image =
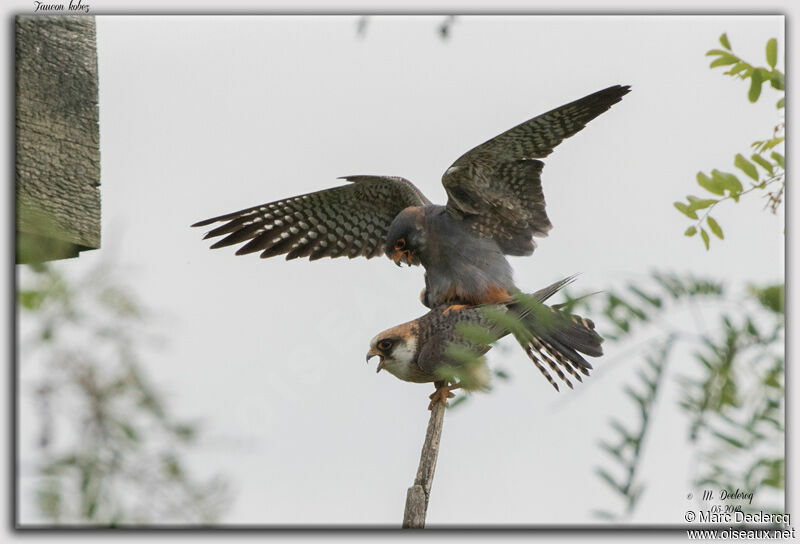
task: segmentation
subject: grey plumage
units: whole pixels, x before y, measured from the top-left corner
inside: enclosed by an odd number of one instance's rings
[[[285,254],[287,259],[306,257],[313,260],[323,257],[374,257],[384,253],[398,264],[421,265],[426,268],[425,305],[496,303],[506,301],[517,291],[506,255],[530,255],[536,247],[533,238],[546,236],[552,226],[545,210],[545,201],[540,180],[543,164],[539,159],[548,156],[559,143],[579,131],[591,120],[607,110],[629,92],[630,87],[616,85],[562,106],[524,122],[476,147],[459,157],[441,178],[449,199],[445,206],[433,205],[408,179],[388,176],[347,176],[350,184],[289,198],[200,221],[192,226],[205,226],[218,222],[225,223],[206,234],[206,238],[226,236],[210,247],[217,248],[247,242],[237,251],[237,255],[260,252],[262,258]]]
[[[414,240],[414,230],[418,231],[423,239],[416,243],[417,250],[414,256],[425,268],[425,292],[423,303],[429,307],[444,304],[479,304],[485,302],[497,302],[507,297],[505,293],[516,292],[512,269],[499,245],[490,238],[474,236],[465,222],[452,217],[443,206],[422,206],[418,225],[406,229],[407,221],[403,214],[390,226],[389,239],[401,238]]]

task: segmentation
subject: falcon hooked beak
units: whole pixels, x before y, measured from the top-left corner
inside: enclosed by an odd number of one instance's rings
[[[384,355],[383,355],[373,348],[370,348],[366,355],[366,361],[368,365],[370,359],[376,356],[379,357],[379,364],[378,362],[376,373],[381,371],[384,367]]]
[[[410,267],[415,264],[419,264],[417,261],[416,263],[411,251],[412,250],[407,249],[403,250],[395,250],[391,255],[392,260],[394,261],[397,266],[401,266],[401,263],[405,263]]]
[[[373,338],[370,342],[370,348],[366,355],[367,363],[373,357],[377,356],[380,360],[377,366],[376,372],[386,369],[390,373],[396,376],[400,373],[404,375],[416,357],[416,338],[412,336],[409,324],[403,324],[385,331]]]

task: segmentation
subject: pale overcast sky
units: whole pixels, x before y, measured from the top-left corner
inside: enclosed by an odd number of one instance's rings
[[[707,253],[698,241],[681,236],[688,223],[670,203],[699,192],[694,180],[697,170],[732,169],[732,157],[779,122],[773,99],[747,104],[745,86],[709,69],[706,53],[726,31],[738,55],[762,63],[764,42],[775,36],[783,50],[783,19],[775,16],[641,17],[460,17],[444,42],[435,31],[442,17],[372,17],[364,38],[356,37],[357,17],[101,17],[97,19],[100,88],[103,248],[64,264],[72,275],[91,267],[109,253],[128,271],[127,279],[171,338],[167,347],[148,358],[146,366],[178,414],[202,419],[206,436],[191,461],[198,474],[221,472],[231,480],[236,499],[223,522],[252,524],[397,525],[415,473],[428,416],[425,408],[432,385],[407,384],[363,364],[373,334],[426,312],[416,298],[423,284],[421,269],[396,268],[388,259],[298,261],[233,256],[234,248],[210,251],[201,231],[188,226],[199,219],[339,184],[337,177],[352,174],[392,174],[410,178],[434,202],[445,203],[440,175],[461,153],[520,122],[609,85],[630,84],[633,92],[548,157],[542,179],[553,229],[531,257],[512,259],[518,285],[532,290],[579,271],[578,290],[596,290],[655,269],[725,278],[734,286],[783,280],[783,217],[763,212],[761,200],[750,200],[716,213],[727,237]],[[489,353],[489,361],[511,372],[513,380],[447,414],[428,524],[596,524],[591,510],[622,506],[593,472],[606,458],[597,446],[611,416],[627,421],[636,413],[620,392],[641,361],[615,359],[615,345],[606,342],[606,356],[593,362],[599,373],[572,390],[556,394],[513,341]],[[670,378],[663,392],[662,415],[648,440],[642,475],[649,487],[632,522],[682,525],[692,475],[684,421],[674,413],[677,384]],[[674,361],[675,371],[692,365],[688,359]],[[620,362],[601,373],[608,360]]]

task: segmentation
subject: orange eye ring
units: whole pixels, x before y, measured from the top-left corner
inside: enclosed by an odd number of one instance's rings
[[[406,241],[404,238],[400,238],[395,242],[394,247],[395,250],[403,250],[406,246]]]

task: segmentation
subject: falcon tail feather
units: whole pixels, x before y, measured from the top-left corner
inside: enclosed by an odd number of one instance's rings
[[[575,279],[577,274],[543,288],[532,295],[524,295],[508,307],[522,324],[521,329],[514,332],[515,337],[535,365],[558,392],[558,385],[551,375],[551,371],[563,382],[572,389],[572,384],[564,372],[581,382],[580,374],[588,376],[592,366],[583,356],[600,357],[603,353],[601,345],[603,339],[595,330],[595,325],[590,319],[565,312],[557,306],[546,306],[543,302]]]

